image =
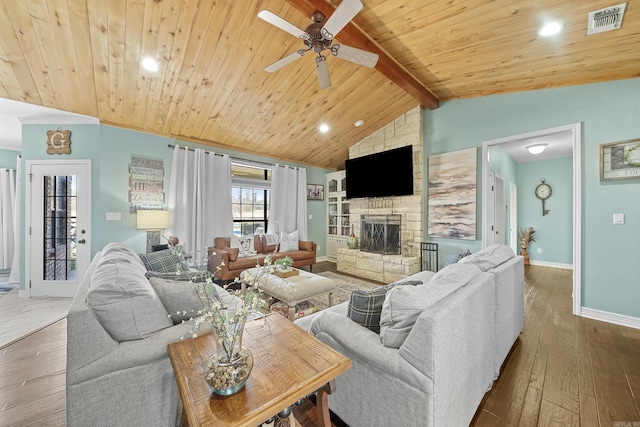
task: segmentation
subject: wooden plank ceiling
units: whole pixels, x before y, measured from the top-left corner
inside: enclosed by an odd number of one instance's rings
[[[640,76],[640,0],[628,0],[621,30],[586,36],[588,12],[616,4],[602,1],[543,0],[529,1],[497,0],[364,0],[364,8],[335,39],[351,46],[377,51],[383,56],[374,70],[332,57],[328,58],[332,87],[322,90],[318,88],[313,55],[308,55],[270,75],[263,68],[303,46],[297,38],[257,18],[259,10],[268,9],[303,30],[309,23],[310,10],[332,11],[341,0],[83,0],[0,0],[0,97],[97,117],[109,124],[322,167],[341,169],[348,154],[348,147],[420,103],[432,109],[441,101],[636,77]],[[552,19],[563,22],[565,29],[560,35],[545,39],[535,34],[542,23]],[[160,70],[153,74],[140,67],[141,58],[149,56],[159,60]],[[316,130],[320,123],[328,123],[331,131],[323,135]],[[352,125],[359,118],[367,122],[361,129]]]

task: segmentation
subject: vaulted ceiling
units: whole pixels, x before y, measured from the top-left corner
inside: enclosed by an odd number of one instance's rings
[[[336,37],[337,42],[378,53],[381,59],[373,70],[332,56],[328,57],[332,87],[319,89],[313,55],[308,55],[271,74],[263,68],[302,47],[302,41],[256,17],[265,8],[304,30],[316,9],[330,16],[341,0],[32,0],[0,0],[0,97],[96,117],[107,124],[328,168],[341,168],[348,155],[348,147],[419,104],[431,109],[448,100],[636,77],[640,76],[640,0],[628,0],[621,29],[587,36],[588,12],[614,5],[600,0],[538,0],[534,1],[502,0],[363,0],[364,7]],[[561,21],[565,31],[547,39],[536,34],[541,25],[551,20]],[[153,57],[160,63],[158,72],[148,72],[139,65],[143,57]],[[322,122],[331,127],[326,135],[317,131]],[[354,121],[365,120],[365,125],[356,129]]]

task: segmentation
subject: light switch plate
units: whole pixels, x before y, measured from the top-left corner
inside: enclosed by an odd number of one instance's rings
[[[617,224],[616,225],[620,224],[624,224],[624,214],[622,213],[614,213],[613,216],[613,224]]]

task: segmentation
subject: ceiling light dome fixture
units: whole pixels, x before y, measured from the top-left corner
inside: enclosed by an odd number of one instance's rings
[[[329,130],[329,126],[325,123],[324,123],[319,126],[319,131],[322,133],[327,133]]]
[[[557,22],[552,22],[545,25],[538,31],[539,36],[547,37],[555,35],[559,33],[564,27],[562,24],[556,21]]]
[[[525,147],[529,152],[530,154],[535,155],[541,154],[546,148],[547,144],[536,144]]]
[[[144,58],[142,62],[142,66],[147,70],[151,72],[157,72],[159,68],[158,64],[153,58],[147,57],[148,58]]]
[[[363,126],[365,122],[362,120],[358,120],[354,122],[353,126],[357,128],[358,128]]]

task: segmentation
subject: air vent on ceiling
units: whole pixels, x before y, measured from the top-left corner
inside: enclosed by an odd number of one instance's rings
[[[594,11],[589,13],[587,35],[618,29],[620,28],[626,4],[625,2],[617,5]]]

